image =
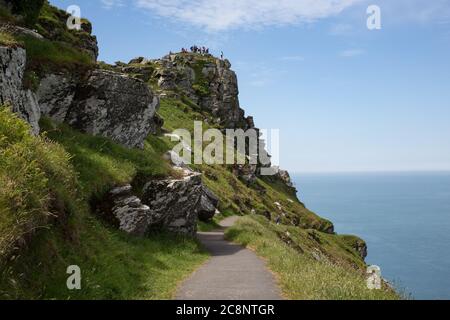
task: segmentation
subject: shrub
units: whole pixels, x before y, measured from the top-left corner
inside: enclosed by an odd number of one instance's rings
[[[36,22],[42,8],[46,0],[9,0],[12,4],[13,11],[14,13],[22,15],[24,19],[24,23],[28,26],[33,27]]]

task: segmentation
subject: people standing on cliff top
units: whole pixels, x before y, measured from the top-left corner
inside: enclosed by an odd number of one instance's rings
[[[224,58],[224,54],[222,50],[221,52],[221,60],[225,59]]]

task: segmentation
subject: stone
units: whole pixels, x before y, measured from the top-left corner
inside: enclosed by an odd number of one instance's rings
[[[39,87],[37,91],[37,95],[42,115],[49,117],[56,121],[57,123],[61,123],[65,122],[68,113],[73,103],[77,87],[77,81],[68,75],[60,74],[49,74],[41,79]]]
[[[256,172],[257,174],[257,165],[253,165],[247,164],[245,165],[235,165],[233,168],[233,173],[249,185],[254,183],[257,179]]]
[[[115,188],[109,192],[107,204],[112,204],[111,208],[106,209],[107,212],[101,213],[106,216],[111,214],[114,221],[118,226],[120,230],[132,235],[139,236],[143,236],[146,234],[148,227],[148,218],[151,212],[149,207],[143,204],[139,198],[131,194],[132,190],[131,185],[127,185]]]
[[[164,121],[155,113],[159,107],[159,99],[144,82],[121,73],[102,70],[95,70],[87,74],[86,80],[65,74],[48,74],[40,82],[37,95],[41,110],[43,115],[50,117],[58,123],[67,123],[78,130],[95,135],[106,137],[129,148],[135,147],[142,148],[146,137],[151,133],[157,133]]]
[[[199,220],[206,222],[211,221],[214,216],[218,212],[217,208],[219,203],[219,198],[210,190],[205,186],[203,184],[201,192],[202,192],[200,199],[200,202],[198,206],[198,216]]]
[[[94,63],[96,61],[99,53],[98,44],[96,36],[92,35],[92,27],[91,23],[84,19],[82,21],[81,30],[76,32],[74,31],[71,32],[71,37],[67,37],[66,23],[70,15],[63,10],[58,9],[53,11],[53,15],[54,19],[48,19],[43,16],[39,17],[38,21],[40,28],[41,35],[51,41],[56,41],[69,42],[74,47],[87,54]]]
[[[291,188],[295,188],[290,176],[289,172],[285,170],[278,170],[278,171],[277,175],[282,182],[287,186]]]
[[[159,104],[159,98],[152,93],[145,83],[122,74],[103,70],[94,70],[86,82],[78,86],[71,106],[65,117],[65,122],[84,132],[109,138],[118,143],[130,148],[134,147],[143,148],[145,139],[150,133],[152,126],[152,121]]]
[[[143,202],[151,208],[151,215],[149,218],[149,229],[164,229],[175,233],[193,236],[196,234],[198,218],[206,222],[214,216],[219,200],[210,190],[203,185],[201,178],[201,174],[187,170],[183,170],[184,177],[177,179],[153,180],[147,183],[143,189]]]
[[[175,152],[171,150],[164,155],[164,159],[169,161],[176,167],[186,167],[187,165],[183,159]]]
[[[145,185],[143,191],[143,200],[148,206],[152,208],[152,214],[149,218],[149,225],[154,229],[164,229],[173,232],[193,236],[196,234],[198,217],[198,211],[197,209],[201,194],[201,178],[199,174],[194,173],[180,179],[152,180]]]
[[[5,24],[0,27],[0,32],[8,33],[15,36],[27,36],[42,40],[44,37],[37,32],[37,31],[26,28],[11,24]]]
[[[23,87],[23,81],[26,63],[26,51],[22,48],[18,48],[0,47],[0,104],[9,104],[11,107],[13,112],[17,113],[21,118],[28,122],[31,126],[33,134],[38,134],[39,132],[40,108],[35,94],[30,90]]]

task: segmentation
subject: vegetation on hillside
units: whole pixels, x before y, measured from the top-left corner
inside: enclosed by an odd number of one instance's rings
[[[162,136],[149,136],[142,150],[125,148],[108,139],[81,133],[65,125],[54,124],[50,119],[41,119],[41,136],[31,136],[29,126],[5,107],[0,107],[0,298],[59,299],[164,299],[172,297],[178,283],[208,258],[196,240],[162,233],[152,234],[145,238],[135,238],[117,230],[93,214],[91,204],[102,197],[113,187],[131,183],[137,192],[147,180],[163,178],[174,173],[162,156],[174,144]],[[213,230],[221,218],[232,215],[248,215],[226,233],[229,239],[255,249],[258,254],[267,258],[270,268],[277,273],[284,292],[291,299],[394,299],[398,296],[387,287],[380,291],[369,291],[365,286],[363,271],[366,265],[353,247],[363,244],[359,238],[326,233],[332,226],[331,222],[308,210],[296,197],[295,192],[277,179],[259,178],[252,185],[240,180],[228,165],[192,165],[193,169],[203,172],[203,181],[220,199],[220,213],[210,224],[200,223],[201,230]],[[15,37],[0,31],[0,45],[24,47],[27,51],[27,70],[25,76],[25,86],[36,90],[40,78],[50,72],[66,72],[79,75],[96,66],[88,55],[78,47],[89,34],[90,24],[83,19],[83,31],[69,31],[63,24],[65,13],[42,1],[29,0],[15,6],[14,11],[24,16],[27,25],[32,25],[47,39],[39,39],[28,36]],[[161,102],[159,113],[164,120],[164,130],[170,131],[183,127],[193,132],[194,120],[203,121],[203,129],[219,128],[212,115],[195,104],[181,91],[170,92]],[[209,96],[209,86],[202,72],[204,65],[212,61],[212,57],[193,55],[192,67],[195,73],[194,90],[199,97]],[[70,265],[78,265],[82,268],[83,285],[80,291],[69,291],[66,286],[66,268]],[[8,11],[0,11],[0,16],[15,20]],[[270,218],[280,217],[280,226],[269,221]],[[153,78],[147,82],[154,89],[157,85],[157,80]],[[155,71],[158,66],[151,64],[142,67]],[[99,67],[110,68],[105,63]]]
[[[48,227],[51,218],[64,219],[63,215],[67,215],[71,213],[76,205],[77,182],[75,172],[70,163],[70,156],[63,148],[43,137],[33,137],[30,133],[30,127],[5,107],[0,108],[0,204],[0,259],[6,257],[11,253],[18,242],[33,233],[38,229]]]
[[[45,0],[8,0],[6,1],[12,3],[12,7],[13,13],[21,15],[23,17],[23,21],[27,26],[32,27],[34,26],[39,16],[41,8],[44,4]]]
[[[362,261],[340,237],[316,232],[312,230],[302,229],[279,225],[268,222],[264,217],[251,215],[240,219],[236,225],[226,231],[226,238],[230,240],[255,250],[257,254],[267,259],[268,265],[276,274],[284,294],[290,299],[313,300],[387,300],[400,298],[394,290],[385,284],[381,290],[372,290],[368,289],[363,269],[357,268],[364,266]]]
[[[264,215],[268,213],[280,215],[282,221],[288,221],[295,220],[299,226],[310,227],[325,231],[329,229],[332,225],[330,221],[319,217],[317,215],[305,208],[303,204],[298,201],[296,195],[289,192],[276,181],[257,179],[256,183],[249,185],[234,175],[232,171],[232,166],[222,165],[205,165],[193,165],[193,167],[203,173],[203,180],[208,187],[216,194],[220,196],[220,210],[242,215],[251,213],[254,210],[257,214]],[[162,99],[159,113],[165,119],[164,128],[168,131],[172,131],[178,128],[184,128],[192,132],[193,131],[194,121],[201,121],[208,117],[207,113],[181,101],[176,99]],[[284,210],[282,215],[275,202],[282,204]],[[211,126],[203,122],[203,130],[209,129]]]
[[[63,42],[57,42],[44,39],[38,39],[28,36],[22,36],[17,38],[18,42],[22,43],[27,52],[27,72],[33,71],[42,76],[51,72],[69,72],[75,74],[82,74],[95,66],[90,57],[85,53]]]
[[[13,36],[9,33],[1,31],[0,32],[0,45],[3,46],[9,47],[13,47],[24,46],[20,42],[16,40],[14,36]]]
[[[172,297],[178,283],[188,275],[208,257],[195,240],[163,233],[150,235],[144,239],[131,237],[96,218],[90,211],[89,201],[114,186],[133,181],[139,181],[139,177],[162,176],[168,174],[169,168],[159,157],[165,149],[164,142],[149,138],[144,150],[128,150],[106,139],[79,133],[65,126],[55,126],[48,120],[44,120],[41,124],[45,132],[42,137],[31,136],[29,126],[4,107],[0,113],[0,244],[1,248],[0,273],[0,299],[168,299]],[[82,270],[83,284],[81,291],[69,291],[66,286],[66,270],[69,265],[79,265]]]

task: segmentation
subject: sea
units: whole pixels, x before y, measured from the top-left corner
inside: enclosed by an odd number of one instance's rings
[[[309,209],[333,222],[337,233],[358,235],[368,243],[368,256],[365,261],[371,265],[376,265],[381,268],[383,277],[393,284],[404,296],[413,299],[450,299],[450,172],[418,172],[410,173],[300,173],[292,176],[298,190],[299,197]]]

